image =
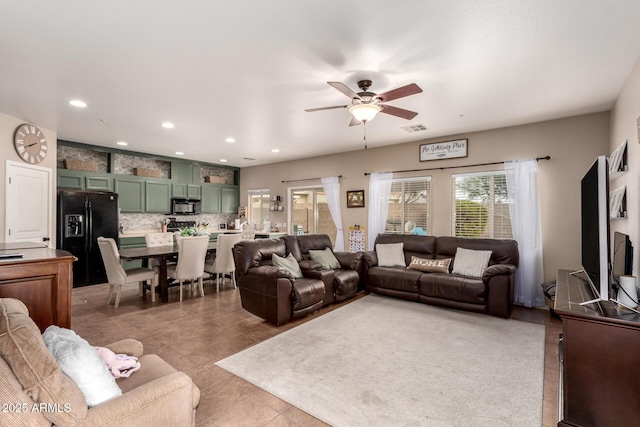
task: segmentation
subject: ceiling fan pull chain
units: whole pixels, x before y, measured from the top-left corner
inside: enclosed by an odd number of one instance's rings
[[[364,135],[364,148],[366,151],[367,147],[367,142],[366,135],[367,137],[366,130],[366,126],[367,120],[363,121]]]

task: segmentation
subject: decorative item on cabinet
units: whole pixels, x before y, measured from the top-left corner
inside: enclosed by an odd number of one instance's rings
[[[220,184],[224,184],[226,183],[226,179],[225,177],[217,176],[205,176],[204,179],[205,182],[210,183]]]
[[[284,206],[280,203],[282,203],[282,199],[281,196],[274,196],[271,201],[271,204],[269,208],[270,211],[284,211]]]

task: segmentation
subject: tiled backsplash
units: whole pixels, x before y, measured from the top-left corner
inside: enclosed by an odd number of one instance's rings
[[[175,217],[177,221],[194,221],[198,224],[204,222],[208,222],[210,228],[217,228],[220,223],[228,225],[233,223],[237,215],[231,214],[220,215],[213,214],[191,215],[174,215],[152,214],[128,213],[120,213],[120,224],[124,231],[137,230],[141,230],[160,229],[163,221],[168,217]]]

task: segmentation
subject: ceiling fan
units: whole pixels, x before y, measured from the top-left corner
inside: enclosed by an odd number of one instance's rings
[[[351,105],[345,105],[307,109],[306,112],[312,112],[332,109],[347,108],[352,115],[350,126],[358,125],[371,120],[380,112],[403,118],[408,120],[412,119],[419,113],[397,107],[386,105],[386,102],[423,92],[417,84],[413,83],[379,94],[369,92],[369,88],[372,84],[372,80],[361,80],[356,83],[362,91],[357,93],[353,91],[342,82],[326,82],[331,86],[347,96],[351,99]]]

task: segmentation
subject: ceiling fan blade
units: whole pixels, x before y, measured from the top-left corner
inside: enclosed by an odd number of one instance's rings
[[[351,121],[349,124],[349,126],[356,126],[361,124],[362,122],[354,117],[353,115]]]
[[[393,115],[399,117],[409,120],[413,119],[413,118],[419,114],[416,112],[388,105],[382,105],[381,112],[387,114]]]
[[[422,90],[417,84],[413,83],[402,87],[397,88],[381,94],[377,95],[377,98],[381,99],[382,102],[387,102],[396,99],[408,96],[422,92]]]
[[[304,110],[307,112],[312,112],[326,110],[333,109],[346,108],[349,106],[343,105],[339,106],[324,107],[308,109]]]
[[[330,85],[347,96],[351,99],[355,98],[359,98],[358,94],[346,86],[344,83],[340,82],[326,82]]]

